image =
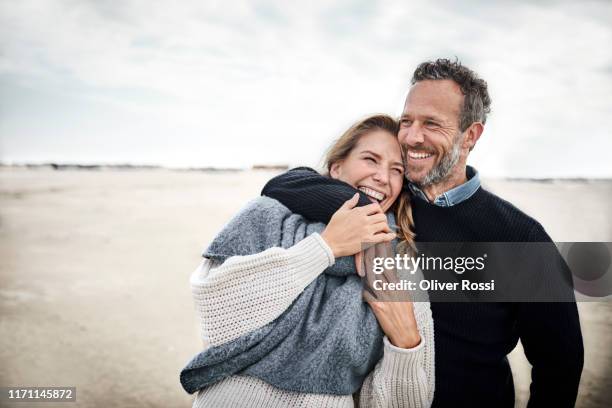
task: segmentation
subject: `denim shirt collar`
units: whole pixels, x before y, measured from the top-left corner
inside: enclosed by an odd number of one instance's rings
[[[479,173],[472,166],[466,166],[466,175],[468,180],[464,183],[436,197],[432,204],[442,207],[449,207],[460,203],[468,199],[477,191],[480,186],[480,182]],[[420,188],[410,182],[408,186],[412,194],[428,202],[429,202],[428,198]]]

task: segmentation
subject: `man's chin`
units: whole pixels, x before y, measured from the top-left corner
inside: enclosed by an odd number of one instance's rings
[[[417,163],[419,164],[413,163],[412,166],[409,162],[406,168],[406,178],[413,182],[420,181],[424,180],[428,174],[432,171],[435,166],[429,165],[424,164],[426,163]]]
[[[411,183],[417,186],[421,186],[427,175],[427,173],[422,173],[411,174],[409,171],[406,175],[406,180]]]

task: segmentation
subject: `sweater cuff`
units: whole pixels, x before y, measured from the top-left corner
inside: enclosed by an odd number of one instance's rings
[[[383,339],[384,347],[384,353],[381,365],[382,370],[385,374],[385,376],[389,376],[392,378],[400,378],[405,377],[414,371],[421,367],[423,358],[425,338],[421,335],[421,342],[415,347],[408,349],[400,348],[392,345],[385,335]]]
[[[403,348],[395,346],[389,341],[387,336],[384,336],[383,340],[385,347],[390,349],[390,351],[397,353],[403,353],[407,354],[414,353],[418,351],[422,348],[423,348],[424,340],[422,336],[420,336],[421,340],[418,345],[415,346],[411,348]]]
[[[314,233],[310,235],[319,245],[324,252],[327,257],[329,263],[328,267],[334,264],[335,262],[335,258],[333,252],[329,246],[323,238],[318,233]]]

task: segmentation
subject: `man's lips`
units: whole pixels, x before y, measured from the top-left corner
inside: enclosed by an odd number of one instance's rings
[[[421,160],[429,158],[435,155],[431,152],[421,151],[409,150],[408,149],[407,154],[410,159],[417,160]]]

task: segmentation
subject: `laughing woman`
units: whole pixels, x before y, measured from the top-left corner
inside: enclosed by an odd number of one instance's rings
[[[355,269],[354,255],[361,252],[361,242],[398,243],[389,225],[400,224],[399,240],[411,242],[409,197],[401,193],[404,172],[401,151],[396,137],[397,122],[388,116],[376,115],[356,123],[331,147],[326,160],[327,176],[339,183],[361,191],[338,210],[327,225],[309,222],[271,198],[261,197],[251,202],[226,225],[204,253],[204,260],[190,279],[205,348],[181,371],[181,383],[187,392],[198,392],[193,407],[425,407],[431,405],[434,389],[433,323],[428,302],[384,302],[362,295],[362,282]],[[363,207],[356,207],[358,200],[375,201]]]

